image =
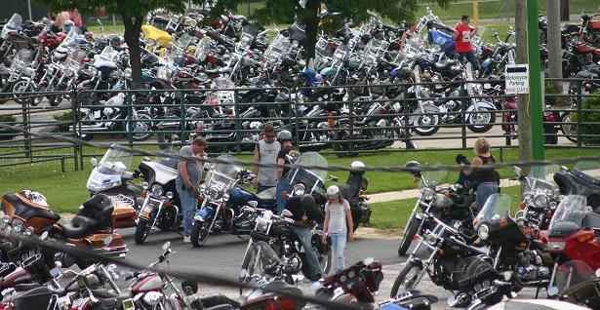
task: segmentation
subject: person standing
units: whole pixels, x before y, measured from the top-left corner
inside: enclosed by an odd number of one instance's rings
[[[455,50],[461,62],[465,59],[472,64],[473,70],[477,70],[477,62],[475,54],[475,49],[472,43],[472,37],[477,34],[477,29],[469,24],[470,20],[468,15],[463,15],[460,22],[456,25],[454,31],[453,38],[455,42]]]
[[[341,192],[338,186],[332,185],[327,190],[327,196],[328,200],[325,207],[324,233],[323,240],[325,244],[329,236],[332,255],[332,266],[334,274],[341,271],[345,268],[344,252],[348,240],[354,241],[353,230],[353,220],[350,206],[347,200],[342,197]]]
[[[471,161],[471,171],[467,171],[466,173],[473,184],[473,186],[476,190],[476,202],[478,210],[480,210],[491,195],[499,192],[499,173],[492,167],[484,167],[487,165],[492,165],[496,163],[495,159],[490,150],[490,145],[487,140],[483,138],[479,138],[475,143],[474,149],[476,156]]]
[[[281,145],[281,149],[278,154],[277,159],[277,180],[278,180],[276,192],[277,214],[281,213],[285,208],[285,203],[287,200],[288,193],[291,188],[291,186],[288,181],[284,178],[290,169],[289,165],[293,164],[290,152],[293,151],[293,141],[291,132],[284,130],[278,133],[278,140]]]
[[[182,157],[179,161],[177,166],[178,172],[178,176],[176,180],[176,186],[180,200],[183,218],[183,243],[191,243],[190,237],[192,230],[194,212],[198,204],[199,193],[198,188],[202,180],[203,170],[203,163],[202,158],[206,156],[205,152],[207,143],[203,138],[198,137],[193,140],[191,145],[182,147],[179,154]]]
[[[281,149],[281,145],[276,139],[276,134],[273,125],[268,124],[264,127],[262,140],[261,138],[256,145],[254,152],[255,172],[257,175],[257,192],[260,192],[270,188],[276,187],[278,178],[277,173],[277,157]]]

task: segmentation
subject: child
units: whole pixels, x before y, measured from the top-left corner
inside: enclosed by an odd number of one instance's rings
[[[324,234],[323,236],[325,244],[327,236],[329,236],[331,241],[332,259],[332,263],[333,271],[336,273],[344,269],[344,251],[346,246],[347,240],[353,241],[353,221],[349,203],[341,195],[339,187],[334,185],[327,188],[327,195],[328,201],[325,207]]]

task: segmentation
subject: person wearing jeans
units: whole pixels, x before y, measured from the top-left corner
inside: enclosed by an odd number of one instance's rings
[[[191,243],[190,237],[192,230],[194,211],[196,210],[199,195],[198,188],[202,179],[203,169],[201,158],[206,155],[205,150],[207,143],[203,138],[198,137],[193,140],[192,145],[182,147],[180,151],[180,156],[183,157],[178,163],[178,176],[176,180],[176,186],[181,205],[183,220],[183,239],[184,243]]]
[[[327,190],[327,195],[328,201],[325,207],[325,213],[323,242],[326,243],[328,235],[329,236],[332,255],[332,267],[334,274],[342,271],[345,267],[345,260],[344,253],[347,241],[353,241],[353,222],[352,215],[349,203],[341,196],[341,192],[338,186],[332,185]]]
[[[476,156],[471,161],[471,165],[470,169],[466,171],[466,173],[472,181],[472,187],[476,189],[476,203],[478,210],[481,210],[490,195],[499,192],[499,174],[494,168],[488,166],[496,163],[495,159],[491,153],[490,145],[486,139],[481,138],[475,141],[474,149]]]

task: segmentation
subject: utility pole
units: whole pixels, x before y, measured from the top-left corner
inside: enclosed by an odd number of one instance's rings
[[[522,161],[527,162],[531,160],[532,153],[531,148],[531,115],[529,107],[529,95],[527,94],[517,95],[517,110],[519,149],[519,160]],[[527,32],[526,27],[527,23],[526,6],[525,0],[515,0],[515,21],[516,43],[516,64],[526,64],[528,59],[527,46]],[[529,167],[523,167],[523,172],[528,175],[529,172]]]
[[[549,54],[549,77],[555,79],[560,79],[563,77],[562,68],[562,58],[561,35],[560,8],[560,3],[556,0],[547,0],[546,8],[547,10],[547,20],[548,24],[547,35],[547,46]],[[559,93],[562,93],[562,81],[555,81],[554,84]]]
[[[542,79],[542,74],[539,47],[538,0],[527,0],[527,6],[528,20],[527,20],[529,75],[530,106],[531,112],[531,132],[532,158],[537,161],[544,160],[545,154],[544,146],[543,123],[543,108]],[[544,177],[544,169],[536,169],[539,167],[534,167],[533,172],[536,177]]]
[[[29,20],[33,20],[32,15],[32,13],[31,0],[28,0],[27,2],[28,6],[28,10]]]
[[[569,21],[570,19],[569,0],[560,0],[561,19],[561,21]]]

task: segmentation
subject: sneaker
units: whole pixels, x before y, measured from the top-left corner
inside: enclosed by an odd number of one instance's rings
[[[183,239],[183,243],[191,243],[191,237],[189,236],[184,236]]]

